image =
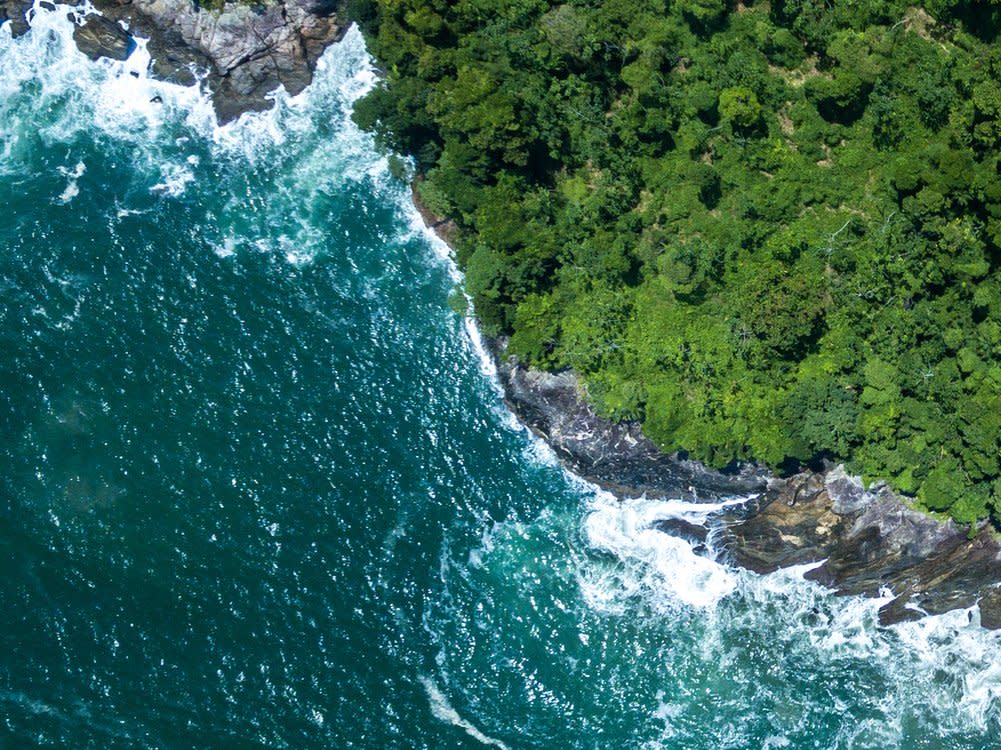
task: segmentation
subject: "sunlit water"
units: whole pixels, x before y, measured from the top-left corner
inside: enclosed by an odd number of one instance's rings
[[[651,528],[662,517],[702,518],[711,510],[661,498],[619,504],[565,474],[505,411],[473,330],[445,305],[455,277],[444,248],[422,230],[406,192],[349,118],[351,105],[375,80],[361,37],[354,31],[324,56],[314,84],[301,96],[220,129],[199,92],[149,81],[142,48],[126,64],[90,63],[73,48],[66,12],[38,10],[33,32],[17,41],[0,28],[0,353],[0,547],[3,551],[0,645],[0,747],[133,748],[1000,748],[1001,653],[997,638],[968,623],[975,610],[882,630],[876,625],[876,602],[832,597],[791,571],[767,577],[736,571]]]

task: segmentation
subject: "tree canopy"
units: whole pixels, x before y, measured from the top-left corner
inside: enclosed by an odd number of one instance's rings
[[[922,4],[877,0],[776,0],[745,3],[721,0],[351,0],[384,77],[356,107],[356,119],[387,148],[415,157],[420,191],[430,209],[458,223],[456,249],[478,317],[488,333],[511,335],[510,350],[537,367],[576,369],[603,415],[636,420],[664,450],[681,450],[716,467],[747,458],[779,467],[831,456],[871,479],[885,479],[925,508],[971,524],[990,515],[1001,520],[1001,48],[996,42],[1001,6],[979,0],[926,0]]]

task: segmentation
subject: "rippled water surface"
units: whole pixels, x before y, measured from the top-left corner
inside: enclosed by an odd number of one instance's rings
[[[876,626],[876,602],[833,598],[792,571],[764,578],[730,569],[650,527],[660,517],[700,518],[711,509],[658,498],[620,504],[567,476],[505,412],[472,330],[445,305],[455,278],[445,253],[421,228],[406,194],[347,114],[375,77],[357,32],[324,56],[314,85],[299,97],[220,129],[198,92],[149,81],[141,48],[126,64],[90,63],[72,47],[66,12],[38,9],[33,32],[15,41],[0,27],[0,414],[0,541],[5,569],[0,581],[0,747],[133,748],[1001,748],[999,637],[969,626],[967,611],[884,630]]]

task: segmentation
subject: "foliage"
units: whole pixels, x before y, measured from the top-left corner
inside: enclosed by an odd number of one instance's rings
[[[640,419],[647,434],[667,450],[681,449],[716,466],[751,457],[779,468],[826,455],[914,495],[918,504],[969,524],[1001,510],[1001,84],[1001,49],[992,42],[999,25],[993,5],[941,0],[914,7],[892,0],[783,0],[747,5],[714,0],[350,0],[385,78],[356,108],[356,119],[388,148],[414,156],[425,203],[458,224],[457,252],[477,314],[487,332],[511,334],[511,351],[544,368],[572,367],[581,373],[598,408],[613,419]]]

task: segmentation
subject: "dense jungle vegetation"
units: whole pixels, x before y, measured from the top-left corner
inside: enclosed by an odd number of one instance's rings
[[[386,147],[415,157],[422,199],[432,211],[458,223],[456,250],[479,319],[487,333],[511,335],[510,350],[536,366],[577,370],[601,413],[616,419],[637,419],[664,450],[681,450],[716,467],[750,457],[779,468],[827,455],[916,497],[918,505],[968,523],[1001,513],[1001,176],[1001,48],[996,42],[1001,6],[967,0],[927,0],[921,5],[880,0],[764,0],[747,5],[719,0],[353,0],[351,8],[384,72],[383,83],[358,104],[355,117]]]

